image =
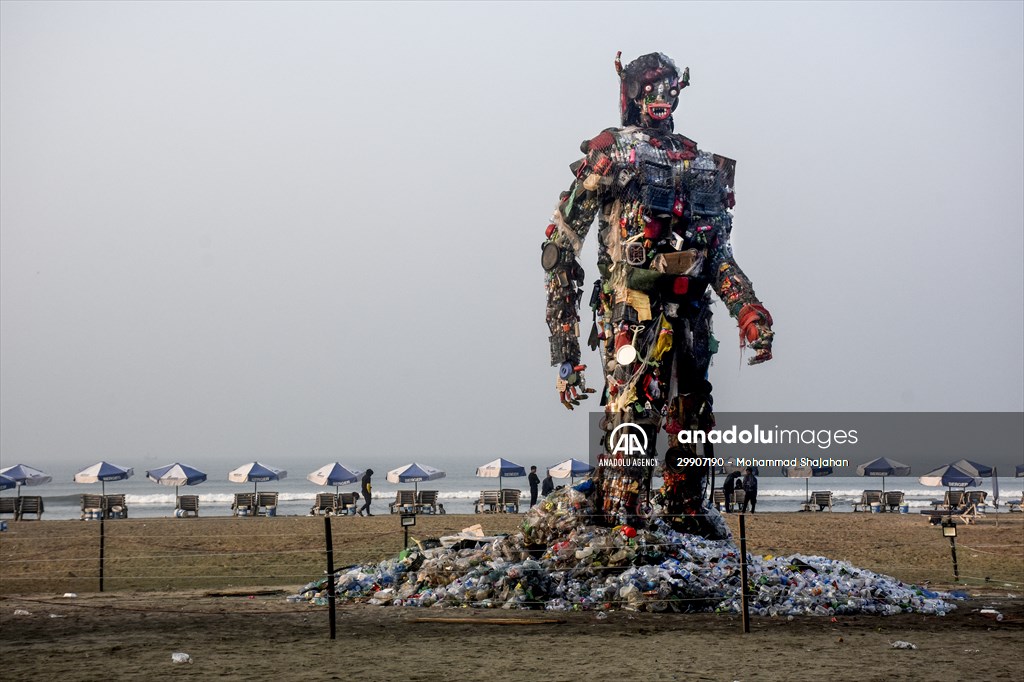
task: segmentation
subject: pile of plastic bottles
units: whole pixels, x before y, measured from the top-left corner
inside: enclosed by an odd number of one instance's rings
[[[610,529],[589,524],[594,509],[586,494],[574,488],[557,491],[528,513],[520,531],[479,549],[405,550],[396,558],[340,571],[335,576],[335,597],[384,605],[566,610],[697,611],[740,612],[740,556],[731,539],[715,541],[677,532],[657,518],[645,530],[623,525]],[[759,616],[923,613],[942,615],[956,607],[946,600],[952,595],[935,593],[840,561],[816,556],[759,557],[747,554],[750,612]],[[326,578],[307,584],[296,597],[318,604],[327,604]],[[719,524],[725,525],[714,509],[707,510]]]

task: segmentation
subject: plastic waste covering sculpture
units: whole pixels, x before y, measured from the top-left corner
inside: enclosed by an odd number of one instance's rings
[[[655,457],[655,436],[663,427],[670,439],[663,466],[664,486],[656,497],[677,529],[713,537],[716,529],[704,520],[703,502],[708,468],[700,464],[693,445],[680,445],[675,437],[681,430],[709,430],[714,424],[708,369],[718,344],[712,333],[710,288],[723,301],[739,326],[741,342],[755,351],[749,365],[772,359],[772,318],[734,258],[730,244],[735,161],[700,150],[694,141],[673,132],[673,116],[681,91],[689,85],[689,68],[680,73],[671,59],[660,53],[645,54],[623,68],[619,54],[614,62],[621,81],[620,101],[621,127],[607,129],[580,146],[585,156],[570,166],[576,178],[560,199],[542,246],[542,265],[546,271],[547,309],[552,365],[560,368],[556,386],[562,404],[571,409],[595,390],[586,387],[578,337],[584,272],[577,258],[596,215],[599,223],[598,266],[600,274],[590,297],[593,321],[588,343],[592,349],[601,348],[605,383],[601,398],[607,414],[602,426],[607,433],[623,422],[633,423],[646,433],[648,459]],[[605,522],[635,523],[653,468],[648,466],[602,466],[596,475]],[[606,453],[614,454],[611,439],[606,438]]]

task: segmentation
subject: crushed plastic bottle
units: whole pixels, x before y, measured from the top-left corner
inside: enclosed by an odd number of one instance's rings
[[[171,659],[173,663],[185,663],[189,664],[193,663],[193,659],[188,653],[182,652],[175,652],[171,654]]]

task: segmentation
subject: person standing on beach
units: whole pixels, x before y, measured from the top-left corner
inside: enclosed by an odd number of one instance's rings
[[[757,479],[751,467],[746,467],[746,472],[742,480],[742,485],[745,495],[741,510],[741,513],[745,513],[749,504],[751,513],[755,513],[757,493],[758,488]]]
[[[531,466],[528,478],[530,489],[531,500],[530,504],[531,508],[537,504],[540,480],[537,474],[537,466]]]
[[[541,494],[546,497],[553,492],[554,488],[554,484],[553,479],[549,471],[546,476],[542,481]]]
[[[370,506],[372,499],[372,493],[371,478],[374,473],[372,469],[367,469],[362,477],[361,482],[362,495],[365,501],[363,506],[359,509],[359,515],[362,516],[365,510],[366,516],[373,516],[370,512]]]
[[[733,509],[733,504],[734,492],[737,486],[737,479],[739,479],[741,475],[738,471],[733,471],[728,474],[724,480],[722,489],[725,502],[725,513],[732,513]]]

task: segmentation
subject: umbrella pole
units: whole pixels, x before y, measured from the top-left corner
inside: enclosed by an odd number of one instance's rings
[[[885,490],[885,476],[882,476],[883,480],[882,487],[882,491],[884,494]]]

